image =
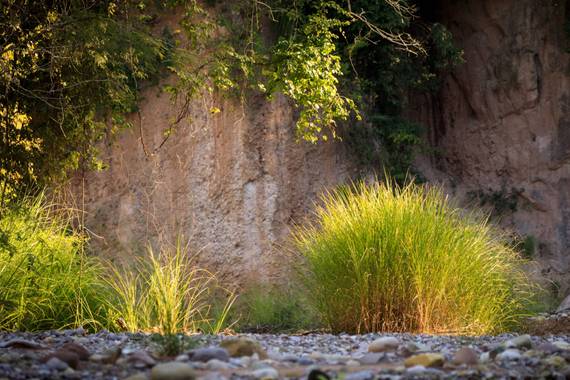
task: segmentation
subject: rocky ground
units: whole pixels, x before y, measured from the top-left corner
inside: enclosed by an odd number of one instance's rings
[[[201,379],[275,379],[280,378],[316,380],[337,379],[351,380],[427,378],[546,378],[561,379],[570,377],[570,335],[550,335],[541,337],[526,335],[510,335],[475,337],[457,337],[397,334],[336,335],[324,334],[291,335],[243,334],[232,336],[196,336],[185,340],[195,346],[184,348],[180,354],[169,356],[162,352],[169,342],[155,342],[150,335],[103,332],[88,334],[82,329],[34,333],[0,333],[0,379],[126,379],[132,380]]]

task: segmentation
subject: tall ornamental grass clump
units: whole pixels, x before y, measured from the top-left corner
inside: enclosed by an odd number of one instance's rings
[[[504,238],[479,215],[452,207],[440,190],[411,184],[400,186],[388,181],[380,184],[367,185],[361,182],[348,191],[344,188],[324,194],[321,205],[316,208],[316,222],[296,229],[296,246],[304,258],[303,279],[317,310],[335,332],[345,331],[358,333],[375,331],[464,334],[482,334],[499,332],[515,324],[524,312],[525,302],[530,296],[532,286],[521,268],[522,260]]]
[[[109,310],[116,328],[132,331],[151,331],[166,335],[201,331],[208,333],[220,333],[227,325],[229,311],[236,298],[234,293],[220,286],[215,275],[207,270],[197,268],[187,250],[179,242],[174,249],[164,249],[157,253],[148,248],[148,256],[127,267],[111,266],[111,274],[106,280],[113,293],[108,302]]]
[[[62,210],[48,204],[44,195],[37,197],[25,197],[7,207],[3,207],[0,214],[0,330],[23,330],[32,331],[82,326],[96,330],[106,318],[103,302],[105,295],[105,285],[100,279],[101,267],[83,253],[85,241],[83,236],[73,231],[70,225],[71,217],[69,210]]]

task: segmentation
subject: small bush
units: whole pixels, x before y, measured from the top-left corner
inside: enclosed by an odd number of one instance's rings
[[[323,196],[323,204],[316,209],[316,223],[297,229],[295,241],[306,266],[303,279],[315,306],[333,331],[360,332],[381,331],[427,333],[485,334],[500,331],[519,321],[532,288],[520,266],[522,261],[502,236],[475,213],[468,214],[451,206],[440,190],[408,184],[402,187],[387,182],[373,185],[357,184],[352,192],[334,191]]]
[[[181,332],[193,332],[220,333],[226,326],[228,313],[236,297],[233,293],[222,288],[217,284],[216,277],[208,271],[196,268],[186,250],[179,243],[173,251],[165,250],[156,255],[149,247],[147,260],[139,260],[135,265],[128,268],[112,268],[108,283],[114,294],[108,305],[114,316],[112,320],[120,328],[132,331],[152,331],[169,336]],[[222,306],[218,308],[214,307],[222,297]]]
[[[101,266],[83,254],[85,239],[70,228],[70,214],[65,210],[57,210],[49,205],[43,195],[36,198],[28,197],[1,210],[0,223],[0,330],[25,330],[32,331],[82,326],[94,329],[101,327],[101,322],[106,319],[103,301],[105,290],[104,284],[100,280]]]
[[[152,334],[150,337],[150,341],[156,352],[161,355],[166,356],[175,356],[195,348],[199,346],[199,340],[194,337],[196,336],[189,336],[183,333],[179,333],[175,334],[167,334],[163,335],[159,334]]]
[[[250,285],[242,294],[241,292],[239,302],[235,309],[240,315],[236,326],[236,330],[243,331],[265,333],[271,333],[287,331],[297,331],[311,329],[317,327],[317,322],[314,310],[308,305],[307,301],[298,289],[294,289],[291,286],[287,287],[265,284]]]

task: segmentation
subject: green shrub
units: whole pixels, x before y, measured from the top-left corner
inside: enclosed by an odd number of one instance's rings
[[[519,321],[533,287],[521,268],[522,259],[486,221],[475,213],[467,213],[451,206],[440,190],[408,184],[402,187],[387,182],[373,185],[358,184],[352,193],[334,191],[325,195],[321,206],[316,209],[317,222],[297,229],[295,241],[306,266],[303,279],[315,306],[333,331],[360,332],[381,331],[427,333],[485,334],[500,331]]]
[[[47,204],[44,195],[36,198],[27,197],[1,211],[0,218],[0,330],[27,330],[31,331],[82,326],[94,329],[99,327],[106,317],[102,301],[105,291],[104,284],[98,279],[102,268],[83,254],[84,237],[70,229],[70,216],[67,211],[58,210]]]
[[[296,331],[311,329],[317,327],[317,322],[315,312],[308,304],[306,299],[300,291],[290,286],[286,287],[266,284],[259,284],[248,287],[241,295],[236,310],[240,315],[236,327],[238,331],[271,332]]]
[[[215,275],[205,270],[196,268],[187,251],[179,243],[174,250],[163,250],[157,255],[149,247],[147,259],[140,260],[133,266],[122,268],[111,267],[111,274],[108,278],[108,284],[113,290],[113,295],[108,304],[116,326],[130,331],[154,331],[168,336],[181,332],[191,332],[202,331],[208,333],[220,333],[226,326],[228,313],[236,297],[232,292],[218,286]],[[215,307],[222,298],[222,307]]]

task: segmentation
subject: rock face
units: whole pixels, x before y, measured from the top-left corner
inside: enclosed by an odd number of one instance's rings
[[[178,234],[190,241],[190,251],[196,253],[204,266],[221,272],[231,279],[254,277],[267,280],[282,274],[287,260],[284,247],[292,224],[302,220],[320,191],[346,181],[353,173],[351,161],[342,143],[328,143],[315,146],[302,142],[297,144],[293,132],[294,112],[283,98],[268,102],[261,98],[249,99],[246,108],[231,100],[217,101],[208,95],[191,105],[190,118],[183,120],[163,145],[164,133],[179,110],[156,86],[147,90],[140,106],[140,117],[133,117],[134,127],[121,133],[114,141],[107,141],[100,151],[109,168],[101,173],[87,173],[76,187],[79,201],[86,205],[86,225],[94,233],[92,241],[98,251],[107,251],[114,257],[141,254],[147,244],[174,243]],[[569,292],[570,257],[567,253],[570,248],[570,60],[566,51],[570,41],[564,33],[566,2],[522,0],[441,0],[423,5],[437,12],[436,19],[452,29],[457,45],[464,49],[466,62],[444,78],[443,87],[437,95],[418,95],[411,100],[410,114],[428,127],[427,139],[439,154],[417,159],[417,166],[426,178],[443,184],[449,193],[469,204],[483,204],[495,210],[502,225],[518,233],[528,254],[539,261],[543,277],[556,281],[562,294]],[[208,112],[213,105],[222,109],[221,114]]]
[[[351,168],[342,144],[337,142],[314,145],[295,141],[293,111],[285,99],[278,97],[270,103],[261,97],[247,100],[251,103],[246,108],[231,99],[217,101],[208,95],[191,105],[190,116],[177,126],[173,135],[159,148],[170,122],[180,110],[158,86],[147,90],[140,105],[140,118],[132,117],[134,127],[120,133],[116,139],[106,141],[101,148],[102,159],[109,165],[106,171],[86,173],[75,185],[79,203],[85,193],[86,225],[94,234],[91,241],[97,251],[107,252],[110,257],[131,257],[142,254],[148,245],[175,244],[178,235],[190,242],[189,251],[197,256],[201,265],[220,272],[229,282],[237,278],[244,282],[249,276],[268,280],[283,273],[287,257],[285,248],[292,223],[301,221],[322,190],[346,181],[350,176]],[[209,111],[214,106],[221,108],[221,112],[214,114]]]
[[[527,252],[540,261],[542,276],[558,282],[563,293],[568,292],[568,282],[563,280],[570,271],[570,120],[570,84],[568,47],[570,42],[564,31],[567,10],[564,2],[554,1],[511,0],[507,1],[477,0],[462,1],[442,0],[439,5],[441,22],[450,28],[458,46],[464,49],[465,63],[446,77],[441,92],[435,96],[416,97],[414,111],[422,123],[429,126],[429,140],[441,154],[437,157],[418,160],[418,167],[429,179],[442,181],[450,192],[471,203],[484,203],[498,211],[501,224],[517,232],[526,243]]]

